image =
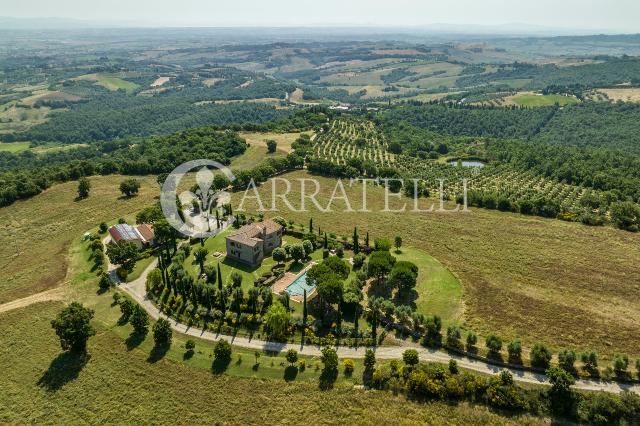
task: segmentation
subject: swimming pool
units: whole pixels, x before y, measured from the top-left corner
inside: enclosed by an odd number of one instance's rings
[[[308,296],[315,287],[315,285],[307,284],[307,272],[305,271],[302,275],[298,276],[292,283],[288,285],[286,289],[287,293],[291,296],[303,296],[306,289]]]

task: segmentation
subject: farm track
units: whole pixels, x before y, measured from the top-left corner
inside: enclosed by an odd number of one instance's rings
[[[21,308],[37,303],[64,300],[65,296],[65,289],[62,287],[58,287],[53,289],[42,292],[6,303],[0,305],[0,313],[2,313]]]

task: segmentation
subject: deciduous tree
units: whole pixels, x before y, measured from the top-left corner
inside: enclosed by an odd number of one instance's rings
[[[79,354],[86,353],[87,342],[90,337],[97,333],[90,323],[95,311],[84,307],[81,303],[73,302],[61,311],[54,320],[51,321],[51,325],[59,338],[62,349],[68,351]]]

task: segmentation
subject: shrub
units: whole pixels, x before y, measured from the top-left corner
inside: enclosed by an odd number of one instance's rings
[[[390,240],[385,238],[380,238],[382,239],[376,239],[374,242],[374,246],[376,251],[388,251],[392,248],[392,244]]]
[[[128,272],[125,268],[121,267],[120,267],[116,269],[116,274],[118,278],[121,282],[126,282],[128,274]]]
[[[344,247],[341,245],[339,245],[336,249],[336,256],[341,259],[344,258]]]
[[[215,361],[230,362],[232,353],[232,348],[231,344],[227,341],[221,338],[216,344],[213,352]]]
[[[291,365],[295,364],[298,360],[298,352],[294,349],[289,349],[286,354],[286,359]]]
[[[106,233],[108,230],[108,226],[105,222],[101,222],[99,226],[99,232],[102,234]]]
[[[454,375],[459,373],[458,364],[457,366],[457,361],[453,359],[450,359],[448,365],[449,372]]]
[[[192,352],[194,350],[196,345],[194,341],[190,339],[185,343],[185,349]]]
[[[147,313],[141,306],[136,304],[131,315],[130,322],[134,329],[135,333],[141,336],[146,336],[148,331],[149,317]]]
[[[600,425],[616,424],[624,411],[624,407],[620,398],[616,395],[605,392],[597,392],[589,395],[584,398],[578,403],[577,412],[579,418],[582,422],[590,424],[602,424]]]
[[[350,377],[353,373],[355,368],[355,364],[353,360],[348,358],[343,361],[344,371],[345,376]]]
[[[322,255],[323,259],[325,259],[329,257],[329,250],[327,249],[323,249]]]
[[[100,278],[99,285],[100,290],[105,291],[109,289],[111,287],[112,283],[110,278],[108,274],[104,273],[102,273]]]
[[[622,375],[626,374],[629,362],[628,355],[624,354],[616,353],[614,357],[613,364],[614,371],[618,375]]]
[[[461,345],[460,341],[461,337],[461,332],[459,327],[457,326],[449,326],[447,330],[447,345],[454,348],[459,348]]]
[[[403,352],[403,361],[406,365],[410,366],[414,366],[418,364],[419,362],[419,355],[416,349],[408,349]]]
[[[362,268],[366,259],[366,255],[362,253],[359,253],[353,257],[353,267],[356,269]]]
[[[474,349],[477,343],[477,335],[472,331],[471,331],[467,334],[466,343],[466,347],[468,351],[470,351]]]
[[[520,340],[516,339],[508,344],[507,349],[509,358],[509,362],[516,364],[520,364],[522,362],[521,355],[522,349]]]
[[[129,299],[125,298],[120,303],[120,309],[122,316],[122,318],[126,324],[128,321],[130,317],[133,312],[134,306],[133,302]]]
[[[373,370],[374,367],[376,362],[375,353],[372,349],[367,349],[365,353],[364,361],[364,365],[366,370]]]
[[[591,352],[586,352],[581,354],[581,360],[584,365],[583,369],[593,376],[596,376],[598,372],[598,365],[597,354],[593,351],[589,351]]]
[[[506,370],[502,370],[499,374],[500,382],[504,385],[512,385],[513,383],[513,377],[509,370],[504,369]]]
[[[519,388],[513,384],[513,379],[511,375],[508,371],[502,371],[498,377],[491,380],[491,383],[486,392],[487,402],[491,407],[516,411],[523,410],[526,406],[525,401]]]
[[[498,336],[494,335],[489,335],[486,339],[485,343],[491,355],[497,355],[501,351],[502,345],[502,341]]]
[[[561,368],[568,372],[571,372],[575,370],[574,366],[576,359],[576,354],[574,350],[566,349],[559,352],[558,357],[558,363]]]
[[[538,343],[532,349],[530,353],[531,365],[538,368],[547,369],[549,366],[552,356],[551,352],[549,350],[545,345]]]
[[[338,357],[336,352],[334,348],[328,347],[322,349],[321,361],[324,365],[324,369],[328,371],[336,371],[338,367]]]
[[[311,255],[313,253],[314,249],[313,243],[312,242],[308,240],[304,240],[302,243],[305,253],[307,257]]]
[[[406,386],[408,393],[414,397],[423,398],[432,398],[442,400],[446,394],[446,390],[441,380],[434,380],[430,375],[423,371],[419,370],[415,370],[410,373]]]
[[[153,331],[154,341],[157,346],[166,346],[170,345],[172,338],[172,332],[170,324],[167,320],[161,318],[153,325]]]

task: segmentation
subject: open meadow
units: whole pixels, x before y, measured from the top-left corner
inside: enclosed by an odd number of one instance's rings
[[[158,195],[158,186],[154,177],[137,177],[142,186],[138,195],[130,198],[122,198],[119,189],[119,183],[125,177],[117,176],[98,176],[89,178],[92,186],[89,198],[76,202],[78,182],[71,182],[55,185],[38,196],[0,209],[0,304],[57,286],[65,277],[67,272],[67,256],[71,241],[81,237],[84,232],[96,226],[101,222],[114,220],[121,216],[132,213],[152,203]]]
[[[0,318],[7,332],[2,338],[1,365],[10,366],[0,378],[0,422],[5,424],[22,423],[41,423],[52,419],[65,424],[100,423],[164,423],[181,424],[206,423],[255,424],[277,419],[278,424],[299,424],[301,419],[316,424],[346,423],[371,424],[450,424],[471,423],[496,424],[548,424],[546,420],[524,416],[502,417],[481,406],[440,402],[408,403],[405,398],[386,392],[367,392],[338,384],[330,393],[318,389],[317,380],[286,382],[282,379],[285,371],[284,358],[262,355],[256,378],[212,374],[209,360],[207,368],[191,368],[188,361],[174,360],[170,354],[159,360],[149,358],[148,345],[129,347],[117,334],[115,323],[98,325],[98,333],[89,343],[90,358],[85,364],[62,352],[49,322],[64,305],[58,302],[37,304],[23,309],[0,314]],[[200,360],[211,359],[211,346],[201,347],[199,341],[196,348]],[[275,372],[279,378],[260,377],[262,368]],[[241,364],[252,365],[254,361],[252,354],[243,354]],[[319,374],[311,368],[298,376]],[[174,343],[177,354],[181,340]],[[230,364],[238,363],[235,353]]]
[[[550,94],[552,95],[543,95],[530,92],[522,92],[511,96],[504,98],[504,105],[515,105],[525,107],[543,107],[552,106],[556,104],[562,106],[574,104],[579,102],[575,97],[558,95]]]

